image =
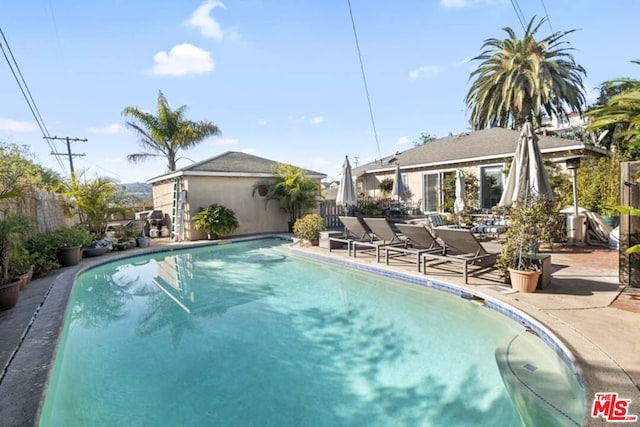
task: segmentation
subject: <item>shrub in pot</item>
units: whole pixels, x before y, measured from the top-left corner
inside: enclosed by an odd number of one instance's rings
[[[93,238],[92,234],[86,229],[79,227],[74,227],[68,228],[59,229],[53,232],[54,236],[58,238],[58,248],[57,253],[58,261],[62,267],[76,265],[81,261],[82,255],[82,247],[91,245]]]
[[[496,264],[499,269],[509,278],[514,288],[521,284],[520,279],[524,280],[523,276],[527,276],[527,283],[522,283],[521,292],[534,292],[541,272],[541,266],[537,256],[540,242],[550,240],[550,235],[556,220],[557,214],[552,200],[535,195],[526,198],[517,206],[513,207],[509,213],[509,228],[505,234],[506,240],[502,245],[501,252]],[[514,283],[514,276],[519,277]]]
[[[221,237],[232,233],[240,226],[233,210],[225,206],[217,204],[212,204],[205,208],[201,208],[193,217],[193,222],[196,229],[205,231],[207,234],[209,239]]]
[[[24,239],[24,232],[29,229],[29,221],[26,217],[9,213],[6,209],[0,215],[0,300],[0,310],[5,310],[15,306],[18,300],[20,287],[20,280],[11,277],[10,272],[11,255],[16,245]]]
[[[294,234],[299,238],[310,242],[314,246],[318,246],[320,232],[325,231],[326,229],[323,218],[316,214],[308,214],[297,220],[294,225]]]

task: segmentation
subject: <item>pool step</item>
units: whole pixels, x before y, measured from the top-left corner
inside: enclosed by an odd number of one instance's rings
[[[497,348],[495,354],[496,361],[504,384],[522,420],[523,424],[529,427],[544,426],[581,426],[584,414],[584,391],[577,378],[566,366],[566,365],[552,350],[540,345],[540,338],[533,334],[526,331],[513,337]],[[580,404],[571,404],[571,402],[583,402]]]

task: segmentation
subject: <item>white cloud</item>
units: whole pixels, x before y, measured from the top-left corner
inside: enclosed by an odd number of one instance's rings
[[[397,140],[396,145],[404,145],[408,144],[411,140],[407,137],[406,136],[402,136]]]
[[[319,124],[323,123],[325,119],[324,118],[323,116],[316,116],[312,118],[311,119],[311,123],[314,124]]]
[[[257,124],[260,126],[264,126],[269,122],[265,119],[259,119],[258,121],[257,119]]]
[[[116,134],[121,133],[124,131],[124,127],[121,125],[117,123],[113,123],[99,128],[97,127],[89,127],[88,130],[90,133],[99,134]]]
[[[23,121],[19,121],[11,119],[5,118],[0,118],[0,130],[15,132],[33,132],[38,129],[37,125],[29,122]]]
[[[155,63],[152,70],[152,74],[157,75],[161,75],[180,76],[205,74],[213,70],[215,65],[210,53],[208,51],[187,43],[173,46],[169,52],[161,51],[154,55],[154,59]]]
[[[216,8],[226,9],[226,6],[221,2],[213,0],[208,0],[199,6],[192,15],[186,22],[187,26],[197,29],[203,37],[212,38],[218,40],[226,39],[233,40],[237,40],[240,36],[238,32],[233,28],[225,29],[211,16],[211,12]]]
[[[420,77],[431,77],[436,75],[439,73],[439,69],[437,66],[429,65],[425,65],[418,68],[409,72],[409,77],[412,79],[416,79]]]
[[[240,152],[244,152],[243,153],[255,155],[257,151],[256,149],[252,148],[244,148],[246,149],[241,149]]]
[[[225,146],[234,145],[238,143],[240,139],[236,138],[218,138],[214,140],[214,145]]]

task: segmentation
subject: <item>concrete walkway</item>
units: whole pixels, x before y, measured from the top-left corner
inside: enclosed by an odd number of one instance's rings
[[[532,294],[516,293],[501,283],[495,275],[484,273],[470,276],[468,285],[463,284],[458,269],[428,269],[428,276],[436,280],[462,287],[505,302],[535,318],[559,337],[574,354],[584,374],[587,402],[590,406],[594,392],[618,392],[622,398],[632,399],[630,413],[640,415],[640,319],[640,293],[632,289],[622,289],[618,284],[617,252],[599,248],[559,248],[551,252],[553,269],[551,286]],[[0,361],[5,368],[0,385],[0,418],[3,426],[35,425],[49,370],[64,317],[67,301],[75,275],[80,270],[105,260],[128,257],[147,250],[138,249],[112,253],[95,259],[86,259],[78,266],[57,270],[49,276],[33,280],[21,293],[18,305],[10,310],[0,312]],[[320,255],[383,268],[387,267],[371,258],[359,257],[355,260],[342,250],[329,252],[325,249],[315,247],[302,249]],[[388,268],[418,275],[413,266],[393,262]],[[165,240],[154,240],[150,251],[176,246]],[[601,418],[596,419],[586,418],[585,426],[610,425]]]

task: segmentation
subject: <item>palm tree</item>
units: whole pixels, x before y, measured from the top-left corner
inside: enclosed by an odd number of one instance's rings
[[[176,170],[177,153],[182,149],[190,149],[208,137],[218,135],[220,131],[216,125],[209,121],[191,121],[184,118],[187,106],[182,106],[172,111],[161,90],[159,92],[157,106],[157,116],[134,107],[125,107],[121,115],[134,119],[125,124],[138,135],[140,145],[144,151],[127,155],[127,159],[131,162],[136,163],[144,161],[151,157],[165,157],[168,162],[167,168],[169,172]]]
[[[503,40],[494,38],[486,39],[482,47],[483,53],[472,59],[481,61],[480,65],[470,74],[470,80],[476,78],[464,100],[471,111],[470,121],[474,130],[495,126],[519,128],[530,117],[540,123],[542,106],[549,116],[565,113],[567,108],[573,111],[581,111],[585,101],[583,78],[587,74],[581,65],[577,64],[562,38],[576,30],[556,32],[538,42],[535,37],[539,29],[546,19],[542,19],[535,25],[535,16],[529,23],[521,40],[517,38],[514,30],[508,27],[503,29],[509,36]]]
[[[622,150],[633,157],[640,151],[640,80],[629,78],[622,78],[604,82],[601,88],[601,93],[598,104],[587,111],[585,115],[591,119],[587,129],[595,131],[608,131],[604,138],[604,145],[609,149],[616,140]],[[631,61],[640,65],[640,61]]]

